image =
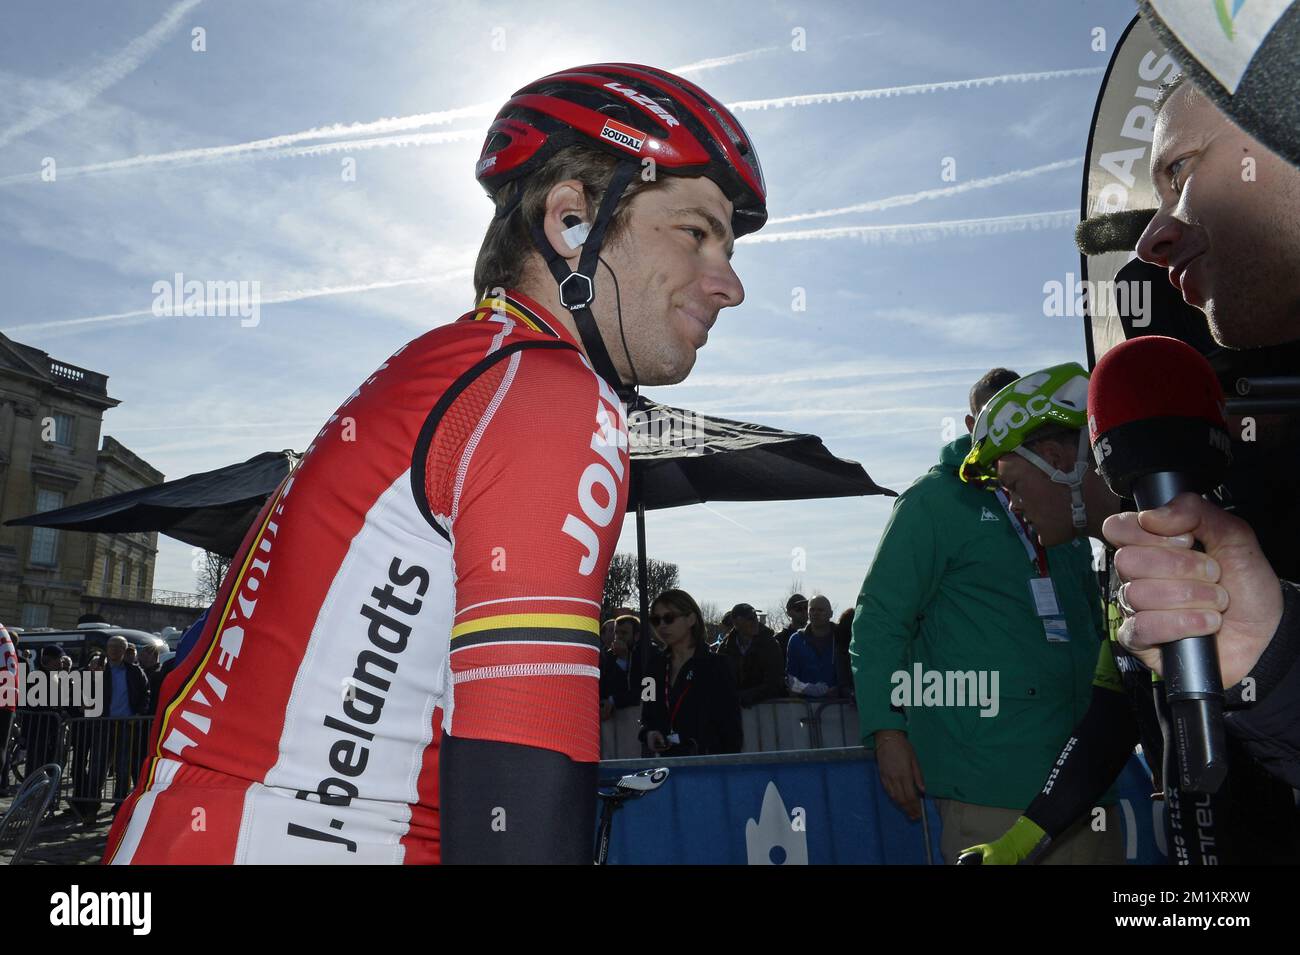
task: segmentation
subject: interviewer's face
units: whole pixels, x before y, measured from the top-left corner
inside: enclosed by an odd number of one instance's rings
[[[1140,259],[1168,270],[1170,282],[1181,292],[1186,302],[1204,311],[1214,338],[1222,345],[1242,348],[1276,344],[1300,338],[1300,172],[1236,126],[1188,81],[1184,83],[1161,110],[1154,129],[1151,175],[1159,196],[1159,209],[1139,241],[1137,251]]]

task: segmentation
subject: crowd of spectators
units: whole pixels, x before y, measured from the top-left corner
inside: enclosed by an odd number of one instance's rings
[[[121,635],[108,636],[103,649],[88,651],[80,668],[61,644],[43,645],[35,656],[34,667],[44,677],[47,693],[22,708],[4,708],[0,723],[0,793],[11,792],[21,764],[23,779],[47,763],[59,763],[71,784],[70,811],[88,825],[97,818],[103,801],[121,802],[134,785],[148,735],[149,721],[160,703],[159,692],[164,672],[159,660],[168,647],[160,641],[139,648]],[[5,632],[11,652],[6,655],[6,668],[14,678],[22,654],[22,635]],[[113,778],[111,796],[105,791],[110,772]]]
[[[835,621],[829,599],[792,594],[785,608],[790,622],[775,634],[750,603],[739,603],[725,614],[713,635],[695,600],[683,590],[665,590],[652,604],[646,632],[650,634],[649,665],[642,669],[641,622],[629,608],[620,608],[601,625],[601,717],[608,720],[620,709],[641,706],[641,736],[646,754],[682,755],[739,752],[742,745],[740,710],[776,698],[852,699],[854,691],[849,655],[853,610],[849,608]]]

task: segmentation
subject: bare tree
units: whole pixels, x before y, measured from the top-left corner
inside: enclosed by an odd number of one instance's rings
[[[627,605],[636,589],[637,569],[637,560],[635,555],[623,553],[615,553],[611,560],[605,583],[602,601],[602,619],[607,619],[612,616],[615,609]]]
[[[636,554],[616,553],[612,557],[606,580],[602,601],[602,617],[608,619],[614,609],[625,606],[639,607],[638,564]],[[647,564],[648,600],[652,600],[665,590],[679,586],[679,570],[676,564],[649,558]]]
[[[209,604],[215,600],[218,591],[231,564],[231,558],[225,557],[209,551],[205,551],[204,561],[197,574],[197,581],[198,591],[202,598]]]
[[[672,563],[649,558],[647,562],[647,576],[648,592],[646,596],[647,601],[652,601],[660,594],[669,589],[679,588],[679,570],[677,565]]]
[[[719,604],[714,601],[697,602],[700,609],[703,622],[707,633],[711,635],[720,628],[723,611]]]
[[[768,622],[775,632],[780,632],[791,622],[786,609],[789,599],[797,593],[803,594],[803,583],[801,578],[796,577],[791,580],[784,597],[780,599],[779,603],[770,605],[768,611]]]

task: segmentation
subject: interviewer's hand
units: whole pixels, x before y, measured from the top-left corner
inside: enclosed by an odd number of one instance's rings
[[[912,820],[919,819],[922,811],[921,796],[925,788],[922,773],[913,748],[904,732],[896,730],[881,730],[874,734],[877,764],[882,782],[892,801]]]
[[[1250,672],[1277,629],[1283,610],[1282,586],[1262,553],[1251,526],[1196,495],[1184,492],[1165,507],[1136,513],[1128,512],[1110,516],[1103,525],[1103,536],[1118,548],[1114,566],[1124,583],[1124,599],[1136,613],[1125,618],[1118,635],[1120,642],[1155,672],[1161,673],[1160,646],[1185,637],[1218,632],[1217,644],[1224,687],[1232,687]],[[1206,548],[1204,554],[1191,549],[1196,539]]]

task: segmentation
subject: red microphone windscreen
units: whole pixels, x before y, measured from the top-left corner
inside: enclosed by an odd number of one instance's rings
[[[1088,415],[1090,437],[1095,445],[1099,436],[1136,420],[1163,418],[1199,418],[1226,431],[1224,395],[1218,379],[1208,361],[1191,346],[1175,338],[1160,336],[1142,336],[1127,341],[1109,350],[1098,362],[1090,377]]]

